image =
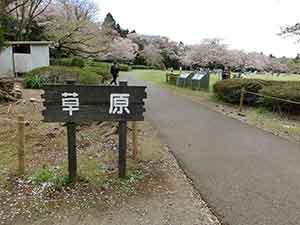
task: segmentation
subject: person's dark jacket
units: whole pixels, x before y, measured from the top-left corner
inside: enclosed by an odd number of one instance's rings
[[[119,69],[120,70],[118,65],[112,65],[111,68],[111,73],[113,77],[117,77],[119,73]]]

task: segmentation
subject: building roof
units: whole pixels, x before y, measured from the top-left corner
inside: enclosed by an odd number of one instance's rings
[[[38,45],[49,45],[53,43],[54,42],[48,41],[10,41],[12,42],[7,42],[8,45],[19,45],[23,44]]]

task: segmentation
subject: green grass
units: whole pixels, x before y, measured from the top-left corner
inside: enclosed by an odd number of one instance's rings
[[[68,182],[68,178],[67,176],[63,176],[55,171],[46,166],[42,167],[44,168],[40,168],[35,171],[32,175],[28,177],[28,180],[33,184],[37,186],[44,185],[42,184],[47,183],[51,185],[49,186],[55,189],[55,190],[59,190],[66,186]]]
[[[251,74],[246,76],[247,78],[258,79],[271,80],[288,81],[300,81],[300,75],[294,74],[280,74],[280,76],[277,76],[275,73],[274,75],[266,73],[267,74]]]
[[[143,80],[148,81],[157,85],[161,87],[166,88],[172,91],[177,94],[191,96],[211,97],[211,93],[213,84],[217,82],[218,78],[216,74],[211,74],[210,78],[210,91],[196,91],[191,89],[178,87],[177,86],[166,83],[166,76],[165,78],[166,73],[165,71],[157,70],[134,70],[129,73],[129,74],[133,75]]]

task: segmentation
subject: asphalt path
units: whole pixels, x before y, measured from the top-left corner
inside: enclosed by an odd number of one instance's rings
[[[165,89],[147,83],[148,98],[146,115],[158,129],[164,141],[168,144],[181,165],[212,210],[224,224],[237,225],[300,225],[300,145],[289,141],[214,111],[203,105],[192,101],[185,97],[176,95]],[[145,82],[127,74],[123,75],[122,79],[127,79],[131,85],[136,84],[145,84]]]

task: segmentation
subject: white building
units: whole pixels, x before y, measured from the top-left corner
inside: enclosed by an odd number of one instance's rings
[[[16,74],[20,73],[24,73],[32,70],[33,69],[42,67],[49,66],[49,46],[52,42],[44,41],[21,41],[17,42],[8,42],[6,47],[0,51],[0,77],[12,77]]]

